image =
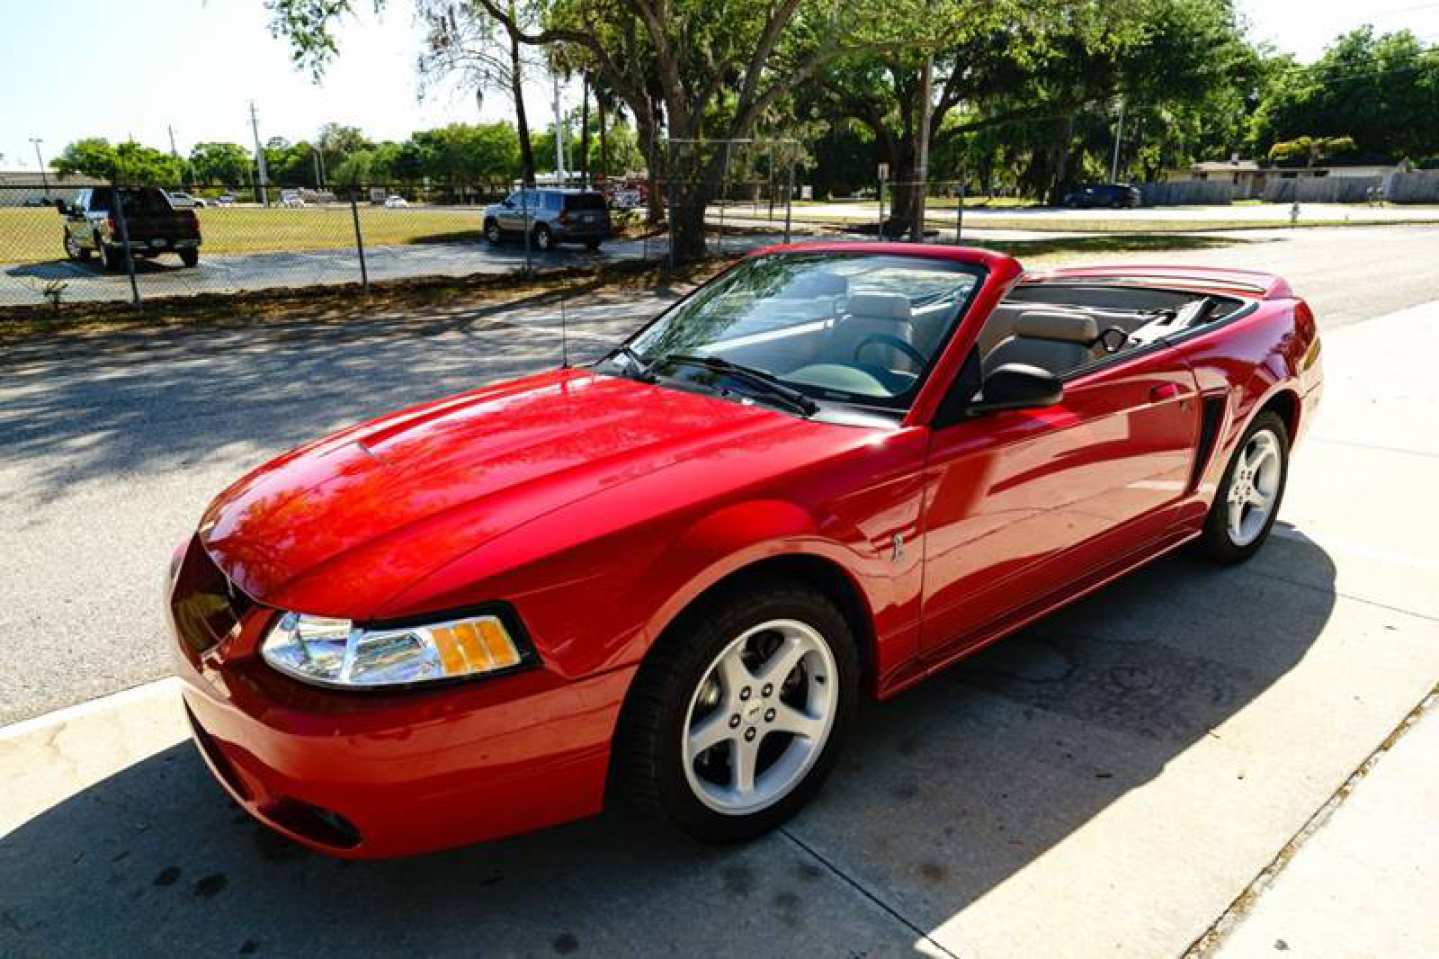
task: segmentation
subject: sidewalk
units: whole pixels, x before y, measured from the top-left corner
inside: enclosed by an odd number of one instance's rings
[[[276,839],[226,802],[185,737],[173,686],[164,682],[0,730],[0,956],[177,954],[337,955],[655,955],[1179,956],[1203,939],[1203,952],[1268,956],[1285,945],[1301,956],[1432,954],[1439,893],[1435,881],[1435,717],[1422,718],[1345,794],[1345,786],[1439,681],[1439,518],[1431,503],[1439,481],[1438,385],[1429,366],[1439,347],[1439,303],[1340,328],[1325,337],[1326,401],[1295,460],[1277,535],[1249,565],[1220,570],[1181,554],[1163,559],[863,717],[848,753],[818,801],[781,831],[749,845],[714,850],[610,816],[497,843],[391,863],[339,863]],[[1254,884],[1279,857],[1289,863],[1270,883]],[[1219,922],[1225,935],[1212,944],[1204,936]]]

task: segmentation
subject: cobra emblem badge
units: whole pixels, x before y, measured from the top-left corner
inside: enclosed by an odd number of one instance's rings
[[[903,559],[905,554],[904,547],[905,547],[904,538],[902,533],[895,533],[892,538],[892,542],[891,561],[898,562]]]

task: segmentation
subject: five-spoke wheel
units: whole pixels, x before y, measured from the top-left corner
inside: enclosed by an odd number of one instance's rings
[[[1276,520],[1287,476],[1289,437],[1283,420],[1274,411],[1265,411],[1256,416],[1235,450],[1218,489],[1205,527],[1203,544],[1213,558],[1226,563],[1239,562],[1252,556],[1264,542]]]
[[[714,661],[690,699],[682,746],[684,767],[688,782],[702,803],[723,814],[743,814],[761,810],[782,798],[802,780],[820,754],[834,722],[836,662],[826,642],[810,625],[794,620],[776,620],[758,624],[739,635]]]
[[[806,584],[755,579],[735,584],[699,602],[666,633],[643,663],[622,715],[613,755],[616,788],[640,811],[663,816],[699,839],[721,842],[747,839],[769,830],[797,811],[819,786],[832,765],[858,701],[859,659],[849,622],[829,595]]]

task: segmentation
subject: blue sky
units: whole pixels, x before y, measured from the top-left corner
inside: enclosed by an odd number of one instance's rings
[[[86,135],[136,139],[160,148],[168,145],[167,124],[173,125],[181,153],[201,139],[249,143],[248,102],[256,100],[262,137],[306,138],[328,119],[360,126],[373,137],[402,139],[412,130],[458,120],[495,119],[508,113],[503,101],[493,98],[482,112],[471,96],[455,90],[440,91],[417,104],[413,61],[421,39],[407,0],[390,0],[388,13],[376,18],[365,0],[355,3],[363,11],[340,31],[341,54],[320,87],[292,68],[284,43],[270,37],[261,0],[32,0],[6,4],[0,35],[0,169],[36,169],[30,137],[42,137],[46,160],[70,141]],[[1408,27],[1428,43],[1439,43],[1439,2],[1376,0],[1369,4],[1306,0],[1238,0],[1255,36],[1311,61],[1336,34],[1368,21],[1383,31]],[[550,121],[548,86],[534,85],[526,100],[540,125]]]

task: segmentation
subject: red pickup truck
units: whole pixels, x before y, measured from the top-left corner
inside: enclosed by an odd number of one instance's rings
[[[177,253],[184,265],[192,267],[198,263],[201,238],[199,221],[193,209],[176,209],[164,191],[155,187],[94,187],[79,190],[73,201],[56,200],[56,206],[63,218],[63,243],[67,258],[83,262],[98,254],[106,270],[124,269],[124,245],[127,239],[132,257],[153,257],[163,253]],[[117,196],[121,207],[115,208]]]

